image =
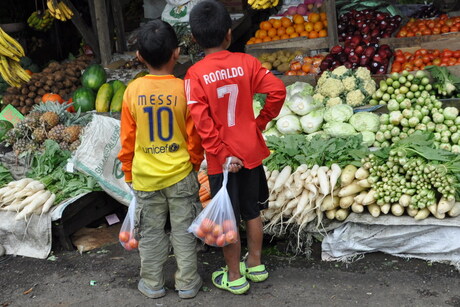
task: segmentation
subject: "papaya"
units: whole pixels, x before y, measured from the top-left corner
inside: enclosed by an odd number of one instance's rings
[[[112,86],[113,90],[113,93],[116,93],[119,88],[123,86],[125,86],[123,82],[119,80],[113,80],[109,82]]]
[[[124,93],[126,88],[127,87],[123,84],[115,93],[112,98],[110,105],[110,112],[120,112],[122,108],[122,104]]]
[[[112,98],[113,94],[113,90],[111,85],[109,83],[106,83],[102,84],[97,93],[95,104],[95,105],[96,112],[108,112],[109,110],[110,102]]]

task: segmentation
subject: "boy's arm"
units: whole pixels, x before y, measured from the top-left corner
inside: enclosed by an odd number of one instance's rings
[[[255,93],[267,94],[265,104],[256,120],[257,125],[262,132],[268,123],[269,122],[278,115],[283,105],[286,95],[286,89],[284,83],[265,68],[261,66],[260,62],[255,58],[254,71],[253,87]]]
[[[190,114],[189,108],[188,110],[187,108],[186,121],[187,145],[188,151],[190,155],[190,160],[193,165],[194,171],[198,171],[204,158],[204,150],[201,143],[201,139],[196,129],[195,124]]]
[[[185,76],[185,87],[187,99],[187,104],[194,122],[197,130],[202,140],[202,145],[206,152],[216,156],[220,164],[224,164],[227,157],[234,156],[220,137],[214,121],[211,117],[208,102],[200,84],[188,75]]]
[[[136,123],[131,114],[128,104],[124,100],[122,105],[121,120],[120,138],[121,142],[121,149],[118,155],[118,159],[122,162],[122,170],[125,175],[125,181],[129,183],[132,181],[132,161],[134,156],[134,152],[136,132]]]

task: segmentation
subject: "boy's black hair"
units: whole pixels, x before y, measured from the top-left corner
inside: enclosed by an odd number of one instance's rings
[[[142,26],[139,31],[137,40],[138,46],[138,50],[143,59],[151,66],[156,69],[160,68],[169,61],[174,51],[178,46],[178,40],[174,30],[170,24],[159,19],[155,19]]]
[[[223,4],[217,1],[209,0],[205,0],[195,5],[190,13],[189,20],[192,34],[199,45],[205,49],[220,46],[224,40],[225,36],[232,25],[231,17],[230,16]]]

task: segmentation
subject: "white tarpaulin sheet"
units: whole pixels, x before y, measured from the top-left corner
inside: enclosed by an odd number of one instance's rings
[[[388,215],[375,218],[368,214],[351,214],[346,221],[325,236],[322,242],[322,259],[328,261],[348,261],[359,255],[372,252],[382,252],[400,257],[411,258],[417,258],[435,262],[448,262],[460,269],[460,217],[448,218],[441,220],[431,217],[421,221],[417,221],[410,217],[406,216],[397,217]]]

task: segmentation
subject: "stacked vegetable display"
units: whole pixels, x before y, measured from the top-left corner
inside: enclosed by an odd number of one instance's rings
[[[396,37],[409,37],[429,35],[435,35],[443,33],[454,32],[458,32],[460,28],[460,16],[448,17],[448,14],[442,14],[439,18],[421,19],[412,18],[400,29],[396,35]]]
[[[421,70],[425,69],[425,67],[433,65],[436,66],[449,66],[460,65],[460,50],[453,51],[448,49],[441,50],[433,49],[428,49],[421,48],[412,53],[407,51],[403,52],[401,49],[395,50],[395,57],[391,67],[391,72],[400,72],[404,70],[413,71]]]

